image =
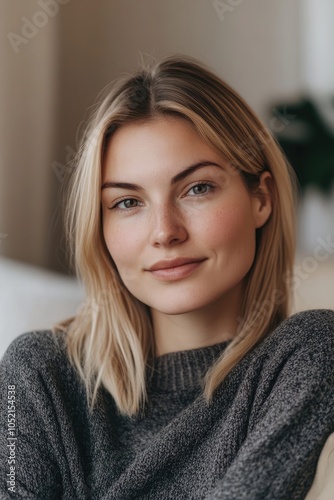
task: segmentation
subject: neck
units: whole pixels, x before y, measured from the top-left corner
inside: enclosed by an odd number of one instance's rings
[[[236,335],[237,331],[238,323],[237,319],[240,311],[240,289],[235,289],[230,295],[228,300],[219,300],[200,309],[182,314],[172,315],[165,314],[153,309],[151,309],[155,341],[155,348],[156,356],[160,356],[168,353],[204,347],[231,340]]]

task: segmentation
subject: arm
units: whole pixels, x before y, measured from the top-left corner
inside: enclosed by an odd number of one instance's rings
[[[1,424],[3,431],[0,438],[0,457],[1,463],[0,498],[59,499],[85,498],[85,482],[77,434],[82,432],[80,425],[75,426],[77,415],[76,410],[81,399],[81,394],[71,373],[63,348],[63,344],[49,331],[23,334],[12,342],[0,364],[1,388]],[[9,489],[12,484],[7,482],[8,477],[14,482],[14,489]]]
[[[334,434],[333,432],[327,440],[319,458],[315,479],[310,490],[304,500],[332,500],[334,496]]]
[[[206,499],[243,500],[267,499],[272,500],[303,500],[311,486],[320,452],[328,436],[334,429],[334,375],[333,364],[334,354],[333,327],[329,325],[327,334],[321,335],[316,331],[311,335],[304,336],[300,331],[301,339],[298,346],[291,344],[289,355],[282,355],[279,364],[272,361],[269,353],[262,369],[267,376],[259,381],[258,396],[255,398],[249,424],[247,436],[236,457],[220,481]],[[282,337],[280,348],[286,351],[283,343],[289,343],[290,339]],[[274,360],[277,352],[273,356]]]
[[[52,403],[38,371],[33,365],[34,355],[29,352],[31,348],[31,338],[21,336],[12,343],[1,362],[1,424],[3,431],[0,438],[1,468],[1,482],[0,486],[1,498],[45,498],[52,499],[61,497],[62,487],[61,479],[57,465],[54,442],[50,439],[50,435],[57,439],[58,433]]]

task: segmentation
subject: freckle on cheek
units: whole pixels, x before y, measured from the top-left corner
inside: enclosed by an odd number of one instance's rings
[[[207,219],[206,223],[208,228],[212,228],[213,231],[219,231],[221,230],[225,232],[230,234],[239,231],[240,223],[243,219],[233,210],[229,209],[221,212]]]

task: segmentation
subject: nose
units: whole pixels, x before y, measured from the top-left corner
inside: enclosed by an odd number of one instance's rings
[[[185,222],[177,210],[169,205],[169,206],[160,207],[155,210],[152,220],[152,228],[150,238],[150,244],[156,247],[176,245],[184,241],[188,238],[188,234]]]

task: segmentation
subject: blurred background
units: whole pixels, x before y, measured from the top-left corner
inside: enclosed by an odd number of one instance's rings
[[[295,311],[313,308],[334,308],[334,33],[332,26],[334,15],[334,2],[330,0],[209,0],[32,0],[0,0],[1,67],[0,84],[0,356],[14,336],[29,330],[47,328],[57,321],[75,313],[83,297],[82,287],[70,273],[63,233],[61,190],[87,119],[100,91],[119,75],[134,71],[142,57],[159,58],[176,52],[196,57],[208,65],[242,95],[277,138],[296,171],[300,182],[300,196],[298,208],[298,251],[296,257]]]

